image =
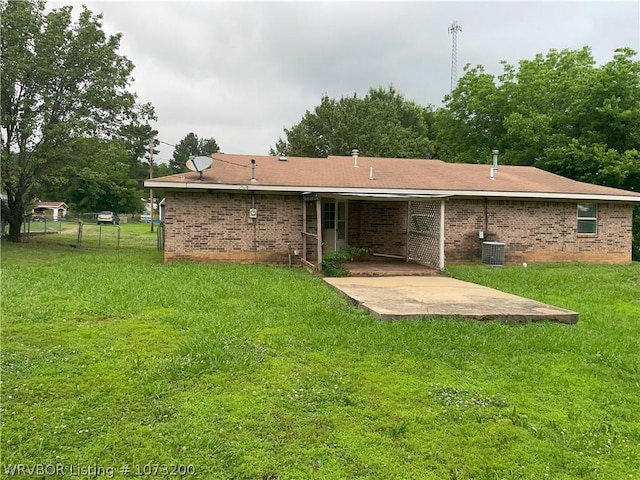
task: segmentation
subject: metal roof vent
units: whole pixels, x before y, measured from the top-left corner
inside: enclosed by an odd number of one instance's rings
[[[493,168],[496,172],[498,169],[498,158],[499,150],[495,149],[492,150],[493,160]]]
[[[354,160],[354,165],[352,165],[356,168],[359,167],[358,162],[359,151],[357,148],[353,148],[351,152],[351,154]]]
[[[286,155],[282,154],[280,154],[279,157],[279,161],[284,162],[288,161],[288,159]]]

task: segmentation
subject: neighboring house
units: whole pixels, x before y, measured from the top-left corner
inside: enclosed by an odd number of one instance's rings
[[[66,216],[69,207],[63,202],[38,202],[34,208],[32,214],[42,216],[53,219],[55,221],[60,220]]]
[[[371,254],[399,258],[443,269],[446,263],[478,262],[481,258],[483,241],[503,242],[506,262],[570,262],[626,263],[632,260],[632,212],[634,203],[640,202],[640,193],[577,182],[533,167],[500,165],[495,171],[491,165],[448,163],[437,160],[350,157],[306,158],[213,154],[212,167],[202,172],[189,172],[145,181],[145,186],[161,191],[165,198],[165,261],[179,260],[286,263],[290,254],[309,266],[319,267],[322,255],[346,245],[368,248]]]

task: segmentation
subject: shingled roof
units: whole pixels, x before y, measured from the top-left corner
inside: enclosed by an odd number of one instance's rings
[[[332,156],[322,158],[287,157],[223,154],[214,154],[211,168],[203,171],[201,176],[198,172],[189,172],[145,181],[145,186],[164,189],[229,190],[326,193],[350,195],[461,196],[589,199],[640,202],[640,193],[579,182],[532,167],[501,165],[491,179],[491,165],[448,163],[438,160],[358,157],[356,168],[354,158],[350,156]],[[253,170],[251,159],[256,161]]]
[[[63,202],[38,202],[35,208],[68,208],[67,204]]]

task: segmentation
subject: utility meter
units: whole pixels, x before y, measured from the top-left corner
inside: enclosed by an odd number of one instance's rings
[[[253,208],[252,207],[249,211],[249,218],[252,219],[256,219],[257,217],[257,209]]]

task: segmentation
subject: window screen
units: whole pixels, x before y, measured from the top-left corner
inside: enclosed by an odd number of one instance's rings
[[[585,234],[597,234],[597,204],[593,203],[587,204],[577,204],[577,232]]]

